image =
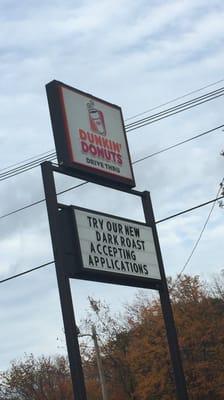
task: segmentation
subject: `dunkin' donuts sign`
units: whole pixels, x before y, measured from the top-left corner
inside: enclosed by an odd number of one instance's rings
[[[88,173],[98,175],[107,179],[111,182],[120,182],[130,187],[135,186],[134,179],[122,115],[121,108],[117,106],[70,87],[59,82],[53,81],[47,85],[48,98],[50,110],[58,157],[60,162]]]

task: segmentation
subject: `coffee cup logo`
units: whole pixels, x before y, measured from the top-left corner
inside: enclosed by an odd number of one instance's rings
[[[104,117],[103,112],[97,109],[96,108],[93,101],[91,101],[87,103],[88,114],[89,116],[90,128],[94,133],[106,136],[106,130]]]

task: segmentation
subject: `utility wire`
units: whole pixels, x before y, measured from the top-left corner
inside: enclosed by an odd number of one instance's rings
[[[46,161],[52,161],[56,159],[56,153],[51,153],[53,154],[50,154],[46,157],[39,158],[38,160],[33,161],[30,163],[6,172],[2,174],[0,174],[0,181],[3,181],[9,178],[34,168],[40,165],[41,162]],[[186,142],[196,139],[201,136],[203,136],[223,127],[224,127],[224,125],[219,126],[195,136],[180,142],[167,148],[163,149],[160,151],[156,152],[149,156],[150,157],[156,155],[173,148],[185,143]],[[143,159],[135,161],[133,164],[138,162],[144,159],[149,158],[147,157],[143,158]]]
[[[203,95],[185,102],[172,107],[165,110],[160,111],[160,112],[141,119],[134,122],[126,125],[126,130],[128,131],[129,129],[142,123],[144,123],[153,119],[156,119],[163,116],[167,114],[169,114],[173,115],[172,113],[179,109],[182,111],[189,108],[185,108],[187,107],[199,105],[204,103],[205,102],[210,101],[218,97],[223,96],[224,92],[224,87],[223,87],[216,90]]]
[[[155,221],[155,224],[158,224],[164,222],[168,220],[176,217],[204,206],[210,203],[214,203],[214,204],[220,199],[224,198],[224,196],[220,196],[222,197],[217,197],[214,199],[204,203],[202,203],[196,206],[189,209],[184,210],[178,213],[167,217],[161,220]],[[0,284],[16,278],[32,272],[39,269],[43,268],[49,265],[54,263],[54,261],[53,260],[46,263],[22,272],[18,274],[14,275],[12,275],[2,280],[0,280]],[[182,270],[181,273],[179,275],[182,273]]]
[[[161,120],[177,114],[183,111],[185,111],[195,107],[201,104],[205,103],[211,100],[206,100],[204,101],[199,103],[195,105],[186,107],[186,108],[180,110],[174,111],[171,113],[161,116],[160,118],[154,119],[153,120],[148,122],[142,123],[132,128],[127,130],[127,132],[130,132],[148,125],[159,121]],[[224,95],[224,91],[222,94],[215,97],[213,99]]]
[[[0,219],[3,219],[17,213],[32,207],[44,202],[45,200],[46,199],[41,199],[39,200],[22,207],[16,209],[0,216]]]
[[[200,204],[191,208],[185,210],[180,212],[164,218],[160,220],[156,221],[156,224],[158,224],[166,221],[173,218],[177,217],[186,213],[190,212],[207,205],[215,202],[224,198],[224,195],[221,196],[216,198]]]
[[[148,155],[137,160],[132,163],[133,165],[143,161],[147,159],[160,154],[167,151],[179,146],[180,146],[188,142],[199,138],[215,131],[223,127],[224,127],[224,124],[223,124],[197,135],[180,142],[157,151]],[[17,213],[44,202],[45,200],[46,199],[41,199],[37,201],[9,212],[0,216],[0,220],[9,216]],[[74,186],[73,186],[62,191],[56,194],[60,195],[72,190],[84,185],[89,184],[86,181],[82,183]]]
[[[51,154],[42,157],[20,166],[13,169],[7,171],[1,174],[0,175],[0,181],[2,181],[17,175],[32,169],[37,167],[39,166],[41,162],[48,161],[52,161],[56,159],[56,153],[54,152],[55,153]]]
[[[45,202],[45,198],[44,198],[32,203],[31,203],[27,205],[12,211],[8,213],[4,214],[1,217],[0,215],[0,220],[4,218],[8,217],[12,215],[27,209],[39,204]],[[79,184],[66,189],[57,193],[57,195],[60,195],[77,188],[85,185],[89,183],[85,181],[85,182]]]
[[[54,261],[50,261],[50,262],[45,263],[35,267],[28,270],[26,270],[22,272],[15,275],[12,275],[7,278],[6,278],[2,280],[0,280],[0,283],[3,283],[16,278],[27,274],[39,269],[43,268],[49,265],[54,263]]]
[[[218,201],[220,192],[222,188],[222,184],[224,180],[224,179],[223,179],[218,190],[216,197],[209,212],[204,224],[198,237],[192,249],[192,250],[185,263],[178,275],[178,280],[180,278],[190,261],[194,253],[197,248],[200,241],[207,225],[210,219],[212,213],[217,202]]]
[[[176,147],[180,146],[191,141],[199,138],[215,131],[220,128],[224,127],[224,125],[220,125],[220,126],[214,128],[207,131],[203,132],[202,133],[189,138],[175,144],[167,147],[151,154],[141,158],[133,162],[132,164],[135,164],[139,162],[149,158],[155,156],[172,149]]]
[[[214,86],[222,82],[224,82],[224,79],[222,79],[194,90],[183,95],[177,97],[173,99],[159,105],[146,110],[135,115],[130,117],[126,118],[126,121],[136,118],[143,115],[147,113],[155,110],[164,106],[172,103],[179,100],[189,96],[195,93],[199,92],[212,86]]]
[[[130,132],[150,124],[160,121],[160,120],[197,106],[211,100],[224,95],[224,87],[221,88],[189,101],[175,106],[167,110],[164,110],[160,112],[147,117],[126,125],[126,131]],[[0,181],[4,180],[17,175],[34,168],[38,166],[42,161],[47,160],[51,160],[56,159],[56,152],[52,152],[45,157],[43,156],[35,159],[29,162],[16,167],[5,171],[0,174]]]
[[[52,149],[53,150],[49,150],[45,152],[38,154],[38,156],[34,156],[27,158],[22,161],[17,162],[1,169],[0,168],[0,172],[4,171],[17,166],[24,163],[24,162],[28,162],[33,160],[42,156],[48,156],[50,152],[55,154],[54,150]]]

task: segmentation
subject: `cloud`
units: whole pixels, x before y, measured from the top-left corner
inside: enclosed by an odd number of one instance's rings
[[[0,45],[1,50],[0,121],[1,168],[32,156],[54,148],[53,139],[44,84],[53,79],[58,79],[122,106],[126,118],[200,87],[223,78],[223,2],[216,0],[206,4],[201,0],[133,2],[125,0],[89,2],[54,1],[20,3],[2,0],[0,7],[1,30]],[[215,197],[223,172],[223,159],[218,155],[223,145],[223,133],[217,132],[137,164],[134,169],[138,189],[151,191],[156,219],[160,219]],[[61,332],[62,324],[55,274],[50,267],[2,285],[0,297],[2,302],[0,342],[5,344],[4,356],[1,360],[1,367],[8,365],[10,359],[22,356],[25,351],[33,351],[37,353],[57,351],[56,336]],[[53,259],[46,208],[43,203],[5,219],[0,219],[1,278]],[[223,123],[223,99],[221,98],[127,134],[133,161],[137,159]],[[176,274],[187,259],[208,213],[210,206],[157,225],[167,274]],[[143,220],[143,211],[138,198],[89,184],[58,198],[68,204],[74,204],[133,219]],[[211,271],[218,272],[222,263],[222,210],[216,206],[199,246],[186,271],[209,277]],[[40,168],[1,182],[1,194],[0,215],[44,197]],[[88,282],[75,281],[71,283],[78,319],[86,312],[88,293],[104,297],[119,309],[122,302],[132,297],[135,292],[133,288],[116,287]],[[62,177],[57,180],[57,190],[63,189],[80,182],[76,179],[66,179]],[[218,88],[221,84],[206,90]],[[11,335],[16,329],[17,335]]]

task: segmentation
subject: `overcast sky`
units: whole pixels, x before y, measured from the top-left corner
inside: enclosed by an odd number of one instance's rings
[[[224,16],[224,5],[222,0],[207,2],[198,0],[154,1],[101,0],[93,1],[28,1],[0,0],[1,33],[0,38],[1,55],[0,70],[0,123],[1,169],[54,148],[54,143],[44,85],[54,78],[122,107],[124,120],[182,95],[218,81],[223,81],[179,101],[183,101],[224,86],[224,56],[223,50],[224,36],[223,24]],[[199,139],[139,163],[134,168],[137,189],[151,191],[156,220],[160,219],[214,198],[224,174],[224,159],[219,153],[224,147],[224,133],[221,129]],[[54,268],[52,265],[43,269],[0,285],[0,370],[8,367],[10,360],[23,357],[24,353],[51,354],[57,352],[57,336],[62,336],[62,322]],[[53,259],[46,208],[44,203],[0,220],[0,255],[1,259],[0,280]],[[128,138],[132,160],[136,160],[165,147],[223,124],[223,96],[195,108],[129,133]],[[183,267],[199,235],[211,207],[207,206],[160,224],[158,228],[166,273],[174,277]],[[185,272],[209,280],[223,268],[223,258],[224,210],[216,205],[198,247]],[[89,184],[60,197],[60,201],[139,220],[144,220],[140,203],[126,195]],[[1,182],[1,195],[0,216],[44,197],[40,168],[33,170]],[[87,295],[104,299],[111,304],[114,310],[120,310],[125,302],[133,300],[135,289],[78,281],[71,281],[77,319],[83,318],[88,307]],[[81,181],[75,179],[60,179],[57,185],[59,191]]]

